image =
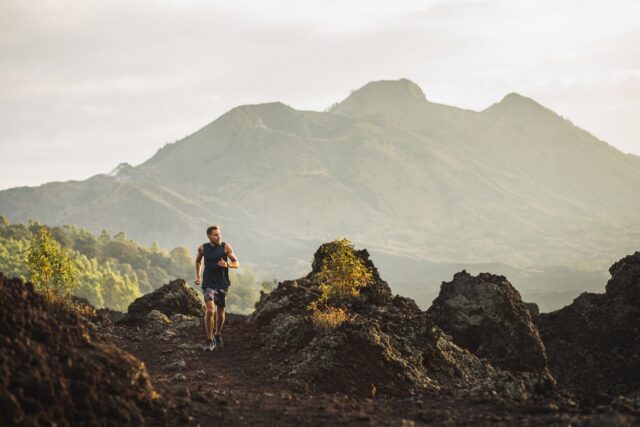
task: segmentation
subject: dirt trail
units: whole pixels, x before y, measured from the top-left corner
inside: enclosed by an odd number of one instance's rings
[[[340,394],[309,394],[292,391],[277,384],[263,367],[268,364],[254,335],[253,329],[244,316],[228,315],[223,334],[225,346],[212,352],[202,350],[204,331],[202,324],[183,330],[175,336],[148,335],[134,328],[119,327],[114,330],[113,341],[145,362],[155,387],[162,393],[175,394],[190,417],[186,420],[189,425],[347,425],[391,425],[396,426],[433,425],[569,425],[569,420],[581,417],[579,408],[563,412],[552,406],[514,405],[488,399],[473,401],[459,399],[452,395],[433,393],[411,398],[355,398]],[[170,365],[184,360],[185,365],[176,369]],[[185,375],[183,380],[173,378],[178,374]]]

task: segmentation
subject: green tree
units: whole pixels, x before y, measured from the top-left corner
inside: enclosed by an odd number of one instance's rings
[[[114,241],[115,240],[119,240],[124,241],[128,240],[125,232],[123,231],[121,231],[117,233],[113,236]]]
[[[277,282],[278,283],[276,278],[274,278],[270,280],[263,280],[260,286],[261,290],[265,293],[269,293],[273,291],[277,286]]]
[[[116,310],[122,311],[126,311],[130,303],[141,295],[136,276],[121,275],[111,269],[111,265],[107,262],[106,268],[102,273],[102,293],[105,305]]]
[[[105,230],[103,229],[99,237],[99,241],[103,243],[106,243],[110,241],[111,239],[110,235],[107,230]]]
[[[243,271],[236,271],[236,269],[232,269],[229,273],[229,278],[232,285],[227,299],[227,303],[229,307],[229,312],[244,314],[250,313],[254,308],[255,303],[259,297],[259,291],[256,286],[255,281],[255,276],[250,270],[246,269]]]
[[[181,277],[185,279],[193,277],[194,272],[194,268],[195,262],[187,248],[183,246],[178,246],[171,250],[170,255],[172,271],[171,271],[174,276]]]
[[[26,264],[32,281],[38,291],[44,294],[47,299],[52,300],[57,300],[68,301],[75,282],[78,271],[76,266],[67,252],[54,239],[50,232],[45,226],[41,226],[37,232],[33,235],[30,246],[27,250]]]
[[[115,259],[122,263],[127,263],[136,269],[148,269],[150,266],[150,262],[144,255],[144,250],[138,245],[132,241],[125,240],[122,238],[115,239],[115,238],[107,243],[104,248],[104,254],[107,256]],[[119,233],[117,236],[125,233]]]
[[[0,237],[0,270],[8,277],[18,277],[23,280],[27,280],[28,272],[24,261],[29,244],[29,240],[21,240],[7,239]]]
[[[51,234],[56,241],[60,244],[63,249],[69,249],[73,248],[74,244],[73,240],[69,236],[62,227],[56,226],[49,229]]]
[[[90,258],[99,257],[99,240],[89,232],[74,225],[64,225],[67,234],[74,240],[74,249]]]
[[[102,281],[103,279],[100,268],[104,266],[98,264],[98,260],[94,258],[89,259],[86,255],[79,255],[75,261],[80,272],[77,283],[73,291],[74,295],[87,299],[95,308],[102,308],[106,305],[102,294]]]

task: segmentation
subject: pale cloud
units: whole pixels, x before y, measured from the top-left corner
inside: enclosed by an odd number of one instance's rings
[[[640,1],[609,1],[539,0],[532,2],[497,0],[373,2],[367,1],[143,1],[0,1],[0,155],[3,159],[0,188],[37,184],[53,180],[82,179],[97,173],[107,172],[121,162],[140,164],[164,144],[192,133],[236,105],[280,100],[296,108],[322,110],[370,80],[410,78],[420,85],[430,100],[480,111],[513,90],[533,98],[621,150],[640,154],[640,126],[634,116],[640,109]]]

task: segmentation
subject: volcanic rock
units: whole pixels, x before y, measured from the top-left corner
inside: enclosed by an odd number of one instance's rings
[[[542,313],[535,319],[546,348],[551,372],[575,392],[603,400],[603,396],[611,397],[640,391],[640,252],[636,252],[632,255],[628,255],[612,265],[609,270],[611,277],[606,286],[606,294],[583,292],[569,305],[561,309],[548,313]]]
[[[544,345],[540,337],[536,326],[532,321],[529,309],[522,300],[519,293],[504,276],[484,273],[473,276],[463,270],[453,275],[453,281],[442,283],[440,293],[426,313],[436,324],[453,337],[454,342],[460,346],[468,349],[479,357],[487,358],[494,366],[517,372],[526,371],[549,375]]]
[[[635,307],[640,307],[640,252],[636,251],[634,254],[626,256],[615,263],[610,267],[609,271],[612,277],[606,285],[606,294],[611,298],[618,298]]]
[[[444,391],[458,389],[484,394],[493,392],[518,399],[527,399],[533,394],[552,390],[553,382],[528,373],[520,376],[494,368],[487,360],[481,360],[469,351],[455,344],[449,335],[443,332],[411,299],[392,294],[388,284],[381,278],[366,249],[353,251],[372,274],[372,280],[360,291],[360,295],[344,302],[349,318],[329,332],[319,331],[310,320],[306,307],[321,294],[312,277],[320,270],[323,258],[332,247],[327,242],[316,251],[310,273],[300,279],[283,281],[270,293],[262,295],[248,321],[257,328],[257,339],[269,354],[269,367],[275,380],[280,380],[298,389],[348,393],[356,396],[387,395],[409,395],[430,390]],[[523,393],[512,393],[520,389]]]
[[[144,322],[148,324],[153,327],[158,326],[163,326],[172,322],[168,317],[158,310],[151,310],[145,317]]]
[[[524,302],[525,305],[529,311],[531,318],[534,319],[540,312],[540,310],[538,304],[533,302]]]
[[[96,315],[102,325],[111,325],[116,323],[120,321],[124,317],[125,313],[107,308],[101,308],[96,310]]]
[[[195,290],[187,286],[183,279],[176,279],[152,292],[137,299],[129,305],[127,312],[120,323],[131,325],[139,324],[143,323],[146,316],[153,310],[157,310],[168,317],[178,314],[200,317],[204,315],[204,306]]]

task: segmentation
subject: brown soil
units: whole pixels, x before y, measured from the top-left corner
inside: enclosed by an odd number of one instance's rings
[[[223,334],[225,346],[212,352],[202,351],[204,325],[186,330],[172,339],[163,340],[162,335],[148,335],[126,327],[115,327],[113,340],[116,344],[144,361],[156,389],[166,396],[170,395],[184,402],[183,409],[187,411],[191,425],[323,425],[474,425],[579,425],[599,419],[620,421],[619,425],[632,425],[640,420],[640,408],[622,406],[615,410],[610,406],[580,408],[579,405],[559,407],[553,402],[519,404],[488,398],[470,400],[447,393],[429,392],[422,395],[405,398],[356,398],[341,394],[317,393],[311,394],[290,390],[276,383],[265,368],[271,362],[261,357],[264,353],[255,336],[255,331],[243,315],[228,315]],[[186,368],[177,370],[170,368],[169,364],[179,360],[186,361]],[[179,344],[193,345],[193,350],[179,350]],[[177,372],[185,375],[186,381],[173,380]],[[205,371],[204,379],[196,377],[199,370]]]

